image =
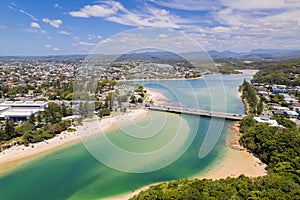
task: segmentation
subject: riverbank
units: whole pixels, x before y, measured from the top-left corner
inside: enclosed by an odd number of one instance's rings
[[[21,166],[30,161],[46,154],[54,151],[60,148],[80,142],[85,136],[90,136],[96,134],[103,134],[120,126],[128,124],[145,117],[148,111],[141,109],[136,109],[126,113],[115,116],[107,117],[99,120],[99,118],[95,118],[84,121],[82,126],[75,127],[77,130],[73,132],[69,132],[65,131],[51,139],[41,142],[28,145],[30,146],[18,145],[13,146],[10,148],[5,150],[0,153],[0,174],[6,173],[6,172],[15,168]]]

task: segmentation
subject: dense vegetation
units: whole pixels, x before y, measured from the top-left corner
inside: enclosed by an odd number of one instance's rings
[[[263,177],[254,178],[252,179],[242,175],[237,178],[229,178],[217,180],[205,179],[201,180],[197,179],[191,180],[184,179],[175,181],[171,181],[168,183],[164,183],[153,186],[133,197],[132,200],[158,199],[179,199],[183,200],[192,199],[235,199],[239,200],[250,199],[296,199],[300,194],[300,186],[291,180],[275,174],[271,174]]]
[[[264,68],[259,71],[254,77],[252,81],[258,83],[277,84],[291,86],[299,86],[300,84],[300,76],[299,78],[300,70],[300,60],[291,60],[289,61],[284,61],[272,63],[267,63],[263,64]]]
[[[9,119],[6,120],[5,124],[4,129],[0,129],[0,150],[9,147],[15,143],[28,145],[30,143],[34,143],[46,140],[52,138],[56,135],[67,129],[72,123],[68,120],[62,120],[62,117],[70,114],[70,111],[66,109],[63,105],[61,106],[51,101],[45,111],[39,113],[37,116],[31,115],[29,119],[24,123],[18,126],[17,127],[15,122]]]
[[[240,87],[240,91],[242,91],[242,97],[245,102],[246,100],[247,105],[249,106],[248,111],[248,113],[253,114],[261,114],[263,110],[263,100],[259,98],[258,97],[256,89],[248,82],[245,79],[243,83]]]
[[[144,90],[143,86],[139,85],[141,86],[139,86],[133,91],[139,96],[138,99],[135,95],[131,95],[130,98],[130,103],[143,103],[144,99],[145,101],[146,96],[145,93],[146,95],[146,90]]]
[[[242,72],[238,71],[236,71],[236,67],[232,66],[219,66],[218,69],[220,73],[225,74],[242,74]]]
[[[258,156],[262,161],[268,165],[269,171],[287,177],[293,178],[296,183],[300,184],[300,130],[295,123],[289,123],[290,128],[281,128],[268,126],[266,123],[258,123],[250,116],[246,116],[243,120],[241,124],[241,131],[243,134],[239,142],[251,152]]]
[[[215,62],[218,63],[222,63],[222,66],[219,66],[218,69],[221,73],[234,73],[235,70],[249,69],[253,69],[260,70],[254,77],[252,80],[253,83],[273,84],[278,84],[282,85],[295,86],[300,85],[300,76],[299,78],[300,70],[300,59],[277,60],[261,60],[259,59],[255,60],[251,60],[247,62],[243,60],[231,58],[226,58],[222,59],[216,59]]]

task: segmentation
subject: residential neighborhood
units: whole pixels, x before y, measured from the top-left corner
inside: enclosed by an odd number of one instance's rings
[[[300,91],[299,86],[291,87],[284,85],[271,85],[265,84],[253,83],[253,85],[257,91],[260,97],[264,99],[266,104],[265,103],[264,109],[262,113],[262,117],[257,119],[261,122],[266,122],[270,123],[274,126],[274,122],[270,120],[271,117],[278,116],[284,116],[288,119],[294,122],[299,126],[300,124],[299,117],[300,111],[299,107],[300,105],[299,100],[299,96]]]

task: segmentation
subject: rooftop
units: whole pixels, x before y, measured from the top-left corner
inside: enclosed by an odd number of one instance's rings
[[[49,103],[48,102],[42,101],[34,101],[36,102],[32,101],[6,101],[2,103],[0,103],[0,107],[10,107],[14,106],[12,107],[18,106],[25,107],[23,106],[30,107],[38,107],[36,106],[40,107],[45,106]]]

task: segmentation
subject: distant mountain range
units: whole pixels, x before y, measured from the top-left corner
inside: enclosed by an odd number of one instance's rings
[[[247,60],[247,59],[251,60],[255,59],[260,60],[278,60],[289,59],[300,58],[300,50],[295,49],[291,50],[281,49],[257,49],[247,52],[243,52],[221,51],[211,50],[207,52],[193,52],[181,53],[179,56],[171,52],[148,52],[132,53],[113,57],[117,57],[117,61],[150,60],[157,61],[162,60],[167,61],[171,61],[180,60],[184,58],[190,60],[194,60],[206,58],[210,55],[214,59],[234,58],[239,59]],[[89,55],[64,55],[42,56],[0,56],[0,60],[8,60],[12,61],[25,60],[65,60],[84,59]],[[110,57],[106,55],[96,55],[104,58]]]
[[[248,59],[265,59],[276,60],[287,59],[300,58],[300,50],[296,50],[276,49],[257,49],[247,52],[240,52],[240,53],[228,51],[223,51],[221,52],[213,50],[208,52],[211,57],[215,59],[218,58],[229,58]]]
[[[131,61],[136,60],[134,61],[142,60],[146,60],[155,62],[166,61],[173,62],[184,61],[185,59],[181,57],[181,56],[171,52],[142,52],[140,53],[133,53],[120,55],[115,61],[117,62],[124,61]]]

